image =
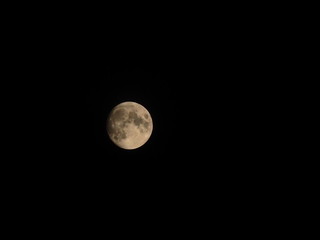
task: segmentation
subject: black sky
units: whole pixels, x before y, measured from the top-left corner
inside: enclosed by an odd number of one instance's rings
[[[21,91],[25,97],[20,100],[21,106],[25,106],[27,121],[32,127],[26,130],[33,139],[26,138],[26,142],[32,143],[42,157],[58,159],[58,168],[78,168],[82,171],[90,170],[93,175],[95,171],[120,171],[124,168],[141,172],[151,172],[176,171],[177,175],[183,167],[191,171],[196,169],[206,171],[217,164],[227,168],[225,160],[239,168],[238,158],[244,158],[253,153],[249,146],[255,141],[253,127],[260,116],[253,114],[258,107],[254,99],[263,91],[255,78],[259,68],[254,51],[249,51],[245,42],[239,47],[240,41],[235,45],[232,41],[232,36],[218,34],[210,39],[205,36],[197,40],[192,38],[187,41],[182,33],[176,34],[172,33],[172,40],[158,37],[156,31],[143,35],[137,40],[128,41],[124,38],[141,34],[133,31],[111,40],[112,35],[98,33],[86,36],[80,34],[89,33],[94,30],[70,32],[66,31],[41,42],[31,48],[22,48],[20,53],[23,61],[21,72],[29,80],[22,83]],[[150,141],[140,149],[129,151],[119,149],[107,138],[105,126],[107,115],[114,105],[124,101],[136,101],[145,106],[150,112],[154,121],[154,130]]]
[[[272,63],[265,57],[268,46],[261,42],[255,26],[247,29],[235,19],[219,16],[214,21],[198,20],[202,23],[178,21],[173,24],[150,23],[144,26],[127,23],[119,27],[108,27],[96,20],[75,22],[74,17],[63,22],[49,21],[40,23],[35,27],[29,23],[19,22],[17,36],[12,37],[10,55],[7,62],[13,63],[8,86],[12,92],[7,99],[13,116],[10,141],[14,144],[11,152],[13,160],[7,161],[13,173],[12,182],[16,181],[21,190],[32,196],[43,195],[58,199],[64,198],[76,215],[81,213],[75,209],[84,204],[86,211],[91,207],[95,211],[105,211],[116,208],[137,214],[140,209],[170,216],[174,212],[181,217],[190,214],[185,210],[192,204],[191,211],[206,211],[213,206],[221,214],[226,208],[238,211],[244,208],[236,204],[251,204],[252,197],[266,180],[261,178],[270,164],[266,159],[273,142],[264,137],[270,125],[266,124],[270,117],[264,110],[268,99],[266,97]],[[154,129],[149,141],[139,149],[129,151],[118,148],[109,140],[106,131],[106,121],[109,111],[122,101],[136,101],[148,109],[153,119]]]
[[[253,128],[255,124],[254,106],[252,99],[251,85],[246,65],[234,60],[233,55],[238,55],[229,46],[218,41],[214,52],[206,48],[181,46],[177,47],[169,45],[161,50],[145,46],[144,50],[125,47],[116,52],[111,45],[106,48],[94,47],[59,47],[57,53],[51,50],[44,54],[53,54],[53,58],[40,64],[41,69],[39,78],[36,82],[32,111],[39,120],[35,123],[31,141],[40,157],[48,159],[47,170],[53,172],[62,171],[64,176],[73,176],[86,181],[91,178],[99,178],[102,185],[102,179],[115,177],[128,180],[138,178],[149,179],[145,184],[152,184],[152,180],[167,183],[183,178],[186,182],[204,178],[211,178],[214,171],[219,176],[225,174],[229,180],[239,177],[239,168],[246,172],[255,151],[252,147],[255,135]],[[114,106],[123,101],[136,101],[145,106],[151,113],[154,123],[154,131],[149,141],[141,148],[131,151],[123,150],[115,146],[108,138],[106,131],[106,121],[108,113]],[[35,166],[40,161],[35,159]]]

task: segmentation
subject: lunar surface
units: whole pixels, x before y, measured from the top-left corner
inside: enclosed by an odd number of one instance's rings
[[[107,131],[110,138],[118,147],[125,149],[135,149],[140,147],[146,143],[149,139],[152,133],[153,127],[153,122],[150,113],[141,105],[135,102],[123,102],[113,108],[110,113],[107,120]]]

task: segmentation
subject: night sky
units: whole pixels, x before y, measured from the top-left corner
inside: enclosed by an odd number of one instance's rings
[[[255,149],[251,146],[256,145],[252,128],[256,116],[252,115],[250,101],[245,78],[239,78],[239,74],[243,74],[238,64],[233,64],[229,58],[224,58],[226,52],[218,50],[209,58],[204,58],[203,54],[179,50],[170,55],[174,48],[164,51],[129,51],[122,55],[107,55],[107,51],[100,52],[96,50],[79,55],[72,53],[70,58],[63,59],[63,55],[55,68],[49,67],[52,72],[48,82],[43,85],[45,90],[41,94],[46,101],[36,103],[35,111],[44,120],[37,126],[39,137],[33,140],[40,146],[39,151],[47,161],[40,160],[50,174],[61,173],[62,179],[76,179],[91,185],[95,188],[101,188],[111,180],[123,187],[135,183],[150,189],[156,186],[165,186],[173,191],[179,185],[181,189],[193,186],[198,189],[205,188],[215,179],[226,184],[246,177],[246,172],[250,171]],[[154,129],[150,139],[144,146],[135,150],[123,150],[114,145],[109,139],[106,132],[106,120],[111,108],[124,101],[136,101],[148,109],[153,119]]]
[[[50,159],[47,163],[39,161],[47,166],[48,171],[62,171],[67,175],[86,176],[103,178],[115,175],[121,179],[138,176],[148,180],[148,177],[167,182],[171,179],[187,177],[190,181],[191,176],[199,178],[212,176],[211,171],[223,172],[235,171],[246,164],[238,159],[246,159],[254,153],[250,144],[255,144],[253,127],[256,123],[255,119],[259,117],[253,113],[257,106],[252,99],[257,93],[252,91],[252,76],[254,72],[248,69],[248,63],[235,60],[240,55],[226,43],[217,40],[215,50],[209,49],[208,45],[190,48],[182,43],[174,45],[168,44],[157,47],[151,45],[121,46],[111,44],[102,49],[102,41],[96,47],[93,41],[86,47],[80,44],[61,46],[41,52],[25,72],[34,78],[30,84],[23,83],[31,90],[25,101],[21,101],[22,106],[26,105],[27,122],[30,127],[25,130],[24,138],[41,158]],[[106,133],[106,123],[107,115],[113,107],[124,101],[136,101],[148,109],[153,119],[154,129],[151,138],[143,147],[130,151],[118,148],[109,139]],[[151,184],[152,180],[145,183]]]
[[[177,23],[169,28],[162,28],[160,23],[139,29],[134,25],[116,29],[104,28],[100,25],[80,23],[75,25],[70,21],[64,22],[55,30],[56,22],[46,23],[32,30],[21,25],[21,34],[12,41],[15,51],[11,56],[10,61],[16,62],[12,70],[10,85],[13,92],[9,98],[15,107],[10,108],[14,117],[11,136],[14,146],[11,152],[14,160],[8,162],[19,190],[27,195],[47,197],[49,201],[60,202],[62,208],[54,207],[57,211],[68,208],[77,216],[84,214],[90,215],[90,211],[106,213],[111,211],[115,219],[129,213],[132,219],[141,211],[146,218],[156,215],[181,218],[214,208],[222,217],[224,211],[243,211],[243,205],[250,204],[249,198],[254,195],[264,182],[261,178],[268,167],[267,157],[269,153],[268,148],[273,144],[264,137],[269,128],[266,120],[270,117],[263,110],[268,100],[265,96],[269,77],[268,65],[260,59],[268,49],[257,41],[250,41],[251,32],[237,26],[237,20],[229,24],[226,19],[211,26],[189,22],[182,26]],[[153,132],[148,142],[140,148],[133,150],[120,149],[109,139],[106,130],[106,119],[112,108],[123,101],[135,101],[147,108],[153,118]],[[25,40],[22,45],[19,40],[22,36]],[[83,212],[77,211],[83,205]]]

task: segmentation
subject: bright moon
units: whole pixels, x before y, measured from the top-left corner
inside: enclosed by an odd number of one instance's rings
[[[153,128],[153,122],[150,113],[141,105],[135,102],[124,102],[115,106],[111,111],[108,117],[107,122],[107,131],[110,138],[118,147],[129,150],[139,148],[147,142],[151,135]]]

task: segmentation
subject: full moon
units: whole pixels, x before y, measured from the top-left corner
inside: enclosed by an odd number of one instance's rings
[[[139,104],[135,102],[127,101],[129,102],[123,102],[115,106],[111,111],[108,117],[107,122],[107,131],[110,138],[114,144],[121,148],[129,150],[138,148],[145,144],[149,139],[152,133],[153,129],[153,122],[150,114],[146,108]]]

